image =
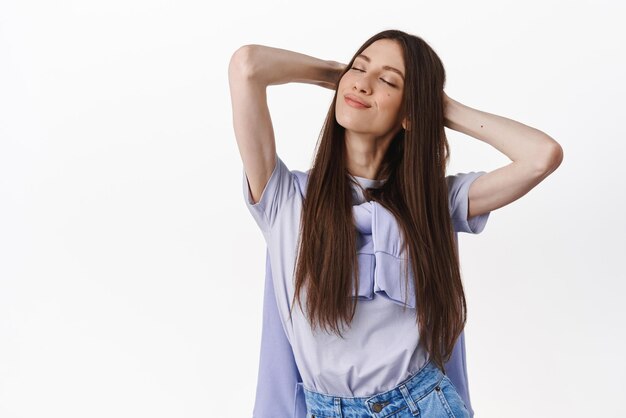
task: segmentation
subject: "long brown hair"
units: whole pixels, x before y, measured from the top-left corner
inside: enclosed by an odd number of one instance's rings
[[[375,200],[390,211],[397,220],[413,274],[416,309],[416,319],[421,341],[435,364],[442,370],[450,357],[455,343],[466,323],[466,306],[453,228],[449,213],[447,186],[445,176],[449,155],[449,148],[444,129],[443,89],[445,81],[445,70],[439,57],[422,38],[397,30],[385,30],[371,37],[355,53],[341,76],[350,69],[356,57],[376,40],[385,38],[397,41],[402,48],[405,66],[405,78],[401,112],[409,118],[409,129],[400,129],[390,144],[376,176],[387,180],[381,186],[365,190],[367,200]],[[356,240],[357,236],[352,209],[352,180],[348,172],[346,160],[345,130],[335,119],[335,104],[338,96],[337,89],[323,126],[307,181],[306,197],[303,201],[295,274],[295,295],[302,310],[300,292],[305,286],[307,302],[306,312],[312,327],[329,327],[340,336],[339,320],[349,324],[353,319],[357,305],[358,269]]]

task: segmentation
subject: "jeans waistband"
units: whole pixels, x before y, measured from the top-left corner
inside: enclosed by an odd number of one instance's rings
[[[352,413],[365,412],[374,416],[386,416],[396,410],[408,407],[414,412],[418,409],[415,402],[432,391],[441,381],[445,375],[432,361],[429,361],[412,376],[400,383],[390,390],[367,397],[344,397],[321,393],[304,388],[305,400],[307,407],[307,411],[314,415],[326,416],[330,413],[338,417]]]

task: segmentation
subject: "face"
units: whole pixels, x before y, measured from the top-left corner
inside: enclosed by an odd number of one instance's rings
[[[400,109],[403,95],[405,68],[401,46],[396,41],[388,39],[380,39],[368,46],[354,61],[353,65],[340,80],[337,90],[337,98],[335,110],[337,122],[347,130],[381,137],[401,127]],[[353,102],[353,100],[361,101],[364,105]]]

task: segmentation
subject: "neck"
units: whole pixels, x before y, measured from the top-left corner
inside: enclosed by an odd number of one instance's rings
[[[383,137],[377,137],[373,135],[346,130],[345,133],[345,142],[347,155],[346,159],[347,169],[350,174],[354,176],[372,180],[377,180],[377,174],[386,152],[397,131],[389,133]]]

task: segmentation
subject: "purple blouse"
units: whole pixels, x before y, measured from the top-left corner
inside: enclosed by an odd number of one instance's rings
[[[266,274],[261,352],[254,414],[254,418],[277,417],[304,417],[306,410],[302,388],[343,396],[366,396],[387,390],[414,374],[429,359],[420,342],[415,319],[415,304],[411,271],[409,271],[409,288],[405,290],[404,264],[407,255],[400,252],[401,245],[399,227],[390,212],[377,202],[365,200],[360,187],[354,186],[353,213],[358,233],[357,254],[360,269],[357,310],[351,325],[343,330],[344,339],[319,330],[313,332],[298,305],[294,306],[293,319],[289,320],[289,309],[294,290],[293,271],[302,200],[306,192],[307,173],[289,169],[276,154],[277,163],[258,202],[253,204],[246,175],[243,171],[243,190],[246,204],[262,232],[267,245]],[[467,219],[468,193],[470,183],[485,172],[480,171],[447,176],[450,215],[456,232],[479,233],[484,229],[489,213]],[[469,397],[465,358],[464,334],[460,335],[452,355],[446,366],[446,373],[453,382],[473,415]],[[352,176],[363,187],[377,187],[382,181]],[[402,312],[406,296],[408,309]]]

